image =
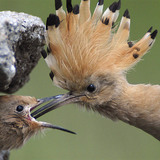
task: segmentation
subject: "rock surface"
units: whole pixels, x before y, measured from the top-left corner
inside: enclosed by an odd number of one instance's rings
[[[23,13],[19,13],[8,11],[2,11],[4,12],[0,12],[0,20],[1,18],[0,25],[0,92],[9,93],[13,93],[15,92],[23,86],[29,79],[29,75],[30,73],[37,63],[41,56],[40,54],[45,44],[45,26],[43,23],[40,18]]]
[[[4,151],[0,151],[0,160],[9,160],[9,158],[10,152],[6,150],[7,151],[2,150]]]

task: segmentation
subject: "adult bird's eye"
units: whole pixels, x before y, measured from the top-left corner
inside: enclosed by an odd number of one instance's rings
[[[16,111],[20,112],[23,111],[24,107],[22,105],[18,105],[16,109]]]
[[[91,92],[95,91],[96,87],[92,84],[91,84],[87,87],[87,91],[90,92]]]

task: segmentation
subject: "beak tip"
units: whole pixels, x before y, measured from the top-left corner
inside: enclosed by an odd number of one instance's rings
[[[77,133],[72,131],[69,131],[69,133],[76,135],[77,135]]]

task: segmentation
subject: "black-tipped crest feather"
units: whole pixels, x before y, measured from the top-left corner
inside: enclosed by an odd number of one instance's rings
[[[104,0],[99,0],[98,5],[103,5],[104,4]]]
[[[118,6],[117,7],[117,2],[113,2],[109,7],[110,11],[115,12],[116,11]]]
[[[71,0],[67,0],[67,4],[65,5],[67,5],[67,9],[68,13],[72,12],[73,8],[72,5]]]
[[[146,32],[151,32],[153,27],[151,26],[149,30]]]
[[[44,59],[47,57],[47,54],[45,50],[43,50],[42,49],[41,54]]]
[[[52,81],[54,77],[54,73],[51,71],[49,74],[49,75],[51,79]]]
[[[79,14],[79,5],[75,5],[73,9],[73,13],[75,14]]]
[[[123,15],[123,17],[125,17],[130,19],[130,15],[128,9],[126,9]]]
[[[55,27],[58,27],[60,23],[59,17],[58,16],[54,14],[50,14],[48,18],[47,17],[46,26],[46,30],[48,30],[48,26],[52,26],[55,25]]]
[[[58,10],[62,5],[62,1],[60,0],[55,0],[55,9]]]
[[[102,21],[105,25],[108,25],[109,21],[109,19],[107,17],[106,19]]]
[[[154,39],[155,39],[156,36],[158,32],[158,30],[156,30],[151,34],[151,38]]]
[[[117,10],[120,10],[121,6],[121,0],[119,0],[117,3]]]
[[[133,42],[129,41],[128,44],[128,45],[130,49],[133,45]]]

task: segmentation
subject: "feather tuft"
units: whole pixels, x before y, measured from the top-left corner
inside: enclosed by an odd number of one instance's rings
[[[72,6],[71,0],[67,0],[67,12],[66,14],[62,8],[61,1],[56,0],[55,3],[56,11],[56,15],[50,14],[47,20],[46,26],[47,30],[47,39],[49,42],[48,47],[50,55],[42,54],[46,62],[52,71],[54,75],[54,82],[59,86],[63,88],[67,88],[66,82],[71,82],[82,81],[88,76],[94,74],[102,72],[101,71],[106,72],[111,71],[115,73],[123,73],[137,63],[146,52],[150,49],[154,42],[157,34],[157,29],[151,33],[152,27],[151,27],[141,40],[133,44],[133,41],[128,41],[130,32],[130,14],[127,8],[124,13],[117,31],[113,27],[118,17],[121,4],[121,0],[117,2],[112,3],[102,14],[103,10],[103,6],[104,0],[99,0],[94,11],[93,16],[91,16],[90,7],[90,0],[81,0],[80,6],[78,5]]]

